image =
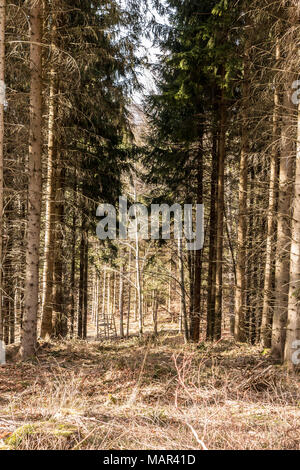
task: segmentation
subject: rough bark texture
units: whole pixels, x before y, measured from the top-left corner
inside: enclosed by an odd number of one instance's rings
[[[274,358],[282,360],[285,341],[285,332],[287,316],[289,284],[290,253],[291,239],[291,216],[292,186],[291,182],[293,177],[293,140],[291,135],[291,131],[293,108],[290,89],[286,89],[284,96],[284,112],[282,128],[280,165],[279,184],[278,218],[277,243],[275,274],[276,295],[273,321],[272,340],[272,354]]]
[[[64,288],[63,277],[64,273],[63,252],[64,230],[64,170],[62,166],[62,161],[61,156],[58,160],[58,167],[57,167],[55,204],[56,222],[55,248],[54,253],[55,260],[54,261],[54,284],[53,299],[55,330],[55,335],[58,337],[65,337],[67,334],[67,315],[64,303]]]
[[[4,339],[3,338],[3,325],[2,302],[2,250],[3,228],[3,173],[4,151],[4,113],[5,91],[5,40],[6,4],[6,0],[0,0],[0,340]]]
[[[224,182],[226,145],[226,127],[227,113],[224,92],[222,89],[220,103],[220,133],[218,155],[218,181],[217,204],[217,219],[216,264],[216,297],[215,312],[214,339],[218,340],[221,338],[222,316],[223,280],[223,255],[224,209]]]
[[[284,360],[289,368],[299,368],[300,332],[300,255],[300,106],[299,104],[298,113],[298,124],[297,147],[296,168],[294,202],[293,207],[292,236],[290,262],[290,280],[288,306],[288,316],[286,330],[286,338],[284,356]]]
[[[280,98],[279,91],[277,86],[274,93],[273,131],[273,146],[271,155],[270,168],[269,197],[267,224],[267,235],[266,258],[264,277],[264,290],[263,307],[261,331],[261,340],[263,347],[268,348],[271,346],[271,328],[274,305],[273,293],[274,281],[274,276],[275,252],[274,248],[276,240],[276,229],[277,225],[276,214],[277,204],[278,182],[278,167],[279,155],[278,142],[280,134],[280,112],[279,108],[280,102]],[[276,52],[276,60],[279,61],[280,53],[279,46],[277,43]]]
[[[42,36],[42,4],[40,0],[32,0],[30,12],[30,68],[31,74],[30,97],[30,127],[28,173],[29,174],[28,195],[28,215],[26,261],[25,290],[23,326],[21,346],[21,356],[23,360],[29,358],[35,353],[37,334],[38,299],[39,285],[39,260],[40,238],[41,194],[42,187],[41,168],[42,138],[42,50],[41,46]]]
[[[239,207],[238,226],[237,249],[236,278],[235,305],[235,326],[234,333],[236,341],[246,342],[245,320],[246,306],[246,261],[247,257],[246,253],[247,239],[247,196],[248,174],[248,155],[249,149],[247,124],[248,122],[249,95],[249,60],[247,48],[246,47],[244,63],[243,97],[241,151],[240,159],[239,190]]]
[[[75,310],[75,280],[76,258],[76,217],[74,213],[72,221],[72,242],[71,261],[70,284],[70,333],[72,339],[74,335]],[[98,320],[98,316],[99,312],[97,310],[97,322]],[[98,333],[98,323],[97,325],[97,335]],[[76,191],[76,182],[75,184],[75,193]]]
[[[120,337],[124,339],[124,267],[122,262],[120,269],[120,275],[119,294],[119,306],[120,324]],[[122,254],[121,252],[121,256],[122,258]]]
[[[45,241],[44,258],[45,256],[43,275],[42,317],[41,330],[41,337],[46,338],[52,336],[53,327],[52,322],[53,300],[53,281],[54,259],[55,233],[55,167],[56,155],[55,140],[54,136],[55,132],[54,126],[55,112],[55,104],[54,100],[55,92],[55,73],[52,69],[50,77],[48,116],[48,149],[47,172],[46,195],[45,233]]]
[[[191,322],[191,339],[195,342],[199,342],[200,329],[201,307],[201,298],[202,276],[202,250],[198,249],[195,253],[194,285],[193,292],[193,308]],[[197,158],[197,204],[203,204],[203,147],[202,136],[201,141],[199,147]]]
[[[181,309],[182,323],[184,334],[184,338],[186,343],[188,342],[189,338],[189,332],[187,315],[186,300],[185,284],[184,273],[183,247],[182,239],[178,239],[178,249],[179,265],[180,277],[181,299]]]
[[[218,169],[217,146],[218,139],[217,124],[215,121],[215,126],[213,130],[212,160],[211,185],[211,192],[210,199],[211,203],[210,208],[210,221],[209,244],[209,255],[208,278],[207,282],[208,286],[207,303],[207,327],[206,336],[207,340],[212,340],[213,338],[215,315],[215,301],[216,279],[216,251],[217,229],[217,199],[218,177]]]

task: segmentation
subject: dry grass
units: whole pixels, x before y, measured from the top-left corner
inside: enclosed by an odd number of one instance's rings
[[[226,339],[216,345],[184,346],[180,337],[170,331],[157,338],[141,341],[136,338],[123,341],[45,343],[41,345],[37,359],[32,363],[23,364],[12,361],[6,366],[0,368],[0,436],[2,448],[23,449],[200,449],[205,445],[209,449],[300,449],[300,408],[299,383],[296,377],[289,377],[282,368],[271,363],[270,359],[257,348],[236,344]]]

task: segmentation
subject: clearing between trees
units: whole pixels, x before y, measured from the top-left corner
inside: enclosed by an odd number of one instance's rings
[[[148,333],[143,340],[135,337],[124,340],[44,342],[40,343],[37,357],[33,362],[23,363],[13,359],[16,347],[8,347],[8,365],[0,370],[0,433],[2,449],[59,449],[144,450],[249,449],[300,449],[300,425],[299,383],[280,366],[274,365],[268,354],[259,347],[237,344],[232,339],[224,339],[214,344],[184,345],[182,337],[174,330],[164,330],[156,338]]]

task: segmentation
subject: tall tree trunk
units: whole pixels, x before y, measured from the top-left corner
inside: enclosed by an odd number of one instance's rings
[[[109,271],[107,274],[107,291],[106,300],[107,310],[106,314],[107,324],[107,330],[108,340],[110,337],[110,331],[112,326],[112,322],[111,307],[111,275]]]
[[[158,334],[158,299],[157,290],[156,290],[154,291],[153,292],[154,296],[153,297],[152,315],[153,319],[153,332],[156,337]]]
[[[225,97],[225,93],[223,89],[221,92],[220,105],[220,130],[218,154],[218,181],[217,204],[217,225],[216,258],[216,295],[215,314],[214,335],[214,339],[218,340],[221,338],[222,328],[222,316],[223,282],[223,252],[224,218],[224,183],[225,167],[226,145],[226,129],[227,113]]]
[[[296,163],[296,170],[293,209],[293,215],[291,237],[290,274],[289,296],[288,303],[288,315],[286,329],[286,338],[284,354],[284,361],[288,366],[290,368],[299,368],[299,363],[295,363],[299,361],[300,339],[300,104],[298,110],[297,148]]]
[[[193,316],[194,307],[193,305],[194,301],[194,297],[195,277],[195,258],[194,254],[196,254],[192,251],[188,251],[187,254],[188,271],[189,277],[189,295],[190,299],[189,306],[189,315],[191,320]],[[193,201],[189,201],[190,204]],[[192,325],[190,325],[191,327],[192,329]],[[191,330],[190,333],[191,335]]]
[[[39,287],[39,260],[40,238],[41,197],[42,187],[41,161],[42,149],[42,50],[41,46],[42,38],[42,4],[41,0],[31,0],[30,5],[30,68],[31,74],[30,97],[30,126],[29,149],[29,173],[28,196],[28,214],[26,262],[24,312],[22,336],[20,353],[23,360],[27,359],[35,353],[37,334],[38,299]]]
[[[55,166],[56,158],[55,135],[54,123],[55,121],[55,73],[53,68],[50,73],[49,101],[48,110],[48,151],[47,172],[46,195],[45,233],[45,247],[44,254],[45,258],[43,274],[42,318],[41,329],[41,337],[46,338],[52,336],[53,326],[52,322],[53,302],[53,277],[55,253],[54,254],[55,238],[55,194],[56,190],[55,183]]]
[[[83,216],[81,227],[81,231],[80,252],[80,256],[79,279],[79,290],[78,313],[78,338],[83,338],[83,321],[84,311],[83,313],[84,307],[84,276],[85,254],[85,220]]]
[[[182,323],[184,334],[184,339],[186,343],[188,342],[189,338],[189,331],[187,315],[186,300],[185,284],[184,267],[182,239],[180,239],[182,238],[178,239],[178,250],[179,264],[180,276],[181,298],[181,307]]]
[[[247,284],[246,291],[246,306],[245,331],[250,343],[255,344],[257,336],[257,319],[256,310],[258,285],[257,272],[258,269],[256,260],[253,255],[253,249],[254,251],[256,241],[254,236],[256,228],[255,217],[255,208],[257,207],[255,197],[255,169],[252,163],[251,165],[247,165],[249,169],[248,173],[250,181],[248,190],[249,194],[248,209],[248,226],[247,237],[248,239],[247,250],[249,254],[246,261],[246,270],[247,274],[246,283]]]
[[[96,340],[98,338],[99,328],[99,309],[100,289],[100,282],[97,271],[95,271],[95,279],[96,283],[95,294],[95,300],[94,319],[95,327],[96,331],[95,338]]]
[[[135,213],[135,253],[136,275],[136,290],[137,298],[136,296],[137,304],[137,308],[139,327],[139,335],[142,336],[143,334],[143,306],[142,283],[141,275],[140,260],[140,248],[138,234],[138,220],[137,213]],[[134,198],[135,204],[137,201],[137,196],[136,192],[135,181],[134,182]]]
[[[88,252],[89,248],[88,237],[88,232],[86,231],[84,239],[85,244],[84,255],[84,280],[83,301],[83,338],[86,339],[87,337],[87,333],[88,313],[88,276],[89,266],[88,261],[89,263]]]
[[[124,339],[124,269],[123,262],[121,262],[120,270],[120,274],[119,293],[119,306],[120,324],[120,337]],[[121,253],[121,259],[122,257],[122,251]]]
[[[60,156],[57,163],[57,177],[56,181],[57,185],[56,190],[56,199],[55,203],[56,207],[55,211],[57,218],[55,242],[55,249],[54,253],[55,257],[54,264],[54,285],[53,300],[55,324],[55,333],[57,337],[65,337],[67,334],[67,315],[64,303],[64,288],[63,277],[64,273],[63,252],[64,230],[64,187],[65,183],[64,178],[64,170],[62,167],[62,157]]]
[[[199,342],[200,330],[201,306],[201,299],[202,277],[202,250],[198,249],[195,254],[195,270],[194,274],[193,303],[193,309],[191,321],[191,339],[195,342]],[[203,140],[202,129],[201,134],[200,141],[197,158],[197,204],[203,204]]]
[[[14,301],[12,295],[9,301],[9,340],[10,344],[13,344],[15,341],[15,316]],[[13,292],[10,293],[13,294]]]
[[[105,311],[105,307],[106,289],[106,285],[107,279],[106,268],[104,268],[103,275],[103,280],[102,299],[102,305],[101,314],[102,316],[101,321],[104,332],[104,335],[106,339],[106,330]]]
[[[127,320],[126,337],[129,338],[130,319],[131,307],[131,266],[132,252],[130,247],[129,252],[129,257],[128,268],[129,266],[128,273],[128,280],[129,278],[128,287],[128,303],[127,316]]]
[[[218,177],[218,164],[217,151],[218,153],[217,145],[218,139],[217,122],[217,117],[216,115],[217,111],[216,106],[214,112],[215,114],[212,141],[213,142],[212,149],[212,164],[211,183],[210,206],[210,221],[209,244],[209,256],[208,277],[207,282],[208,286],[207,301],[207,327],[206,336],[207,340],[213,340],[214,325],[215,319],[215,309],[216,275],[216,251],[217,229],[217,199]]]
[[[267,235],[266,258],[264,277],[264,285],[263,306],[261,330],[261,342],[264,348],[271,348],[272,326],[272,321],[274,305],[274,279],[276,230],[277,226],[276,213],[277,206],[278,184],[279,152],[278,143],[280,136],[280,97],[278,83],[275,88],[274,97],[273,126],[273,143],[271,157],[270,168],[269,197],[267,223]],[[277,39],[276,52],[276,61],[278,62],[280,58],[280,50],[278,41]]]
[[[2,268],[2,255],[3,221],[3,209],[4,205],[3,200],[4,195],[3,190],[3,175],[4,153],[4,117],[5,95],[5,35],[6,13],[6,0],[0,0],[0,342],[3,338],[3,325],[2,302]]]
[[[172,324],[174,321],[173,314],[171,306],[172,298],[171,299],[172,293],[172,259],[170,262],[170,276],[168,284],[168,288],[167,303],[167,308]]]
[[[72,339],[74,335],[75,306],[75,280],[76,258],[76,215],[74,211],[72,222],[72,233],[71,256],[71,262],[70,285],[71,292],[70,303],[70,333]],[[76,176],[75,178],[74,189],[74,193],[76,193],[77,185],[76,180]]]
[[[246,304],[246,268],[247,222],[247,196],[248,174],[248,154],[249,150],[248,135],[248,120],[249,98],[249,66],[248,45],[247,43],[245,52],[244,63],[243,95],[242,112],[242,131],[240,164],[239,187],[239,205],[238,226],[237,249],[236,278],[235,305],[235,339],[240,342],[246,342],[245,320]]]
[[[275,359],[282,360],[284,350],[288,303],[289,283],[291,223],[292,182],[293,174],[293,140],[291,135],[291,131],[293,116],[293,107],[291,99],[291,90],[287,88],[284,94],[284,111],[281,141],[282,145],[280,159],[279,188],[278,213],[277,244],[275,274],[275,280],[276,292],[272,336],[272,354]],[[286,88],[290,86],[289,79]]]

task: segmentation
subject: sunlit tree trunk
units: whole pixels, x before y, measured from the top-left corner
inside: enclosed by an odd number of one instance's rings
[[[121,262],[120,271],[119,293],[119,305],[120,325],[120,337],[124,339],[124,267],[123,262]],[[122,257],[122,251],[121,253],[121,259]]]
[[[284,350],[288,303],[289,283],[290,256],[291,236],[291,214],[292,192],[293,164],[293,139],[291,135],[291,131],[293,116],[293,107],[291,99],[291,91],[289,88],[285,90],[284,97],[283,117],[281,141],[280,169],[279,180],[278,222],[277,235],[277,244],[275,274],[275,279],[276,293],[273,322],[272,339],[272,354],[274,358],[282,360]],[[290,86],[289,80],[286,86]]]
[[[264,277],[264,289],[263,306],[261,330],[261,342],[264,348],[271,348],[271,339],[272,321],[274,304],[274,267],[275,257],[276,229],[277,222],[276,217],[278,186],[279,149],[280,127],[280,97],[278,84],[275,89],[274,96],[273,127],[273,142],[270,165],[269,197],[267,223],[267,235],[266,258]],[[280,57],[280,51],[278,42],[277,40],[276,51],[276,62]]]
[[[88,232],[86,231],[84,239],[85,243],[84,256],[84,280],[83,301],[83,338],[86,339],[87,337],[88,309],[88,285],[89,263],[89,255],[88,257],[89,249]]]
[[[128,287],[128,299],[127,318],[126,337],[129,338],[130,321],[131,305],[131,263],[132,253],[131,249],[129,249],[129,253],[128,272],[128,280],[129,278]]]
[[[288,315],[286,329],[286,338],[284,354],[284,362],[292,369],[300,366],[295,362],[299,360],[300,340],[300,106],[299,104],[298,109],[297,151],[296,160],[296,170],[294,196],[291,238],[290,273],[289,295],[288,302]]]
[[[81,227],[80,255],[79,279],[79,290],[78,313],[78,318],[77,333],[79,338],[83,338],[83,329],[84,307],[84,281],[85,271],[84,273],[85,265],[85,230],[86,226],[84,217],[83,216]]]
[[[28,196],[28,215],[27,236],[26,259],[25,290],[23,326],[21,345],[21,356],[24,361],[35,353],[37,334],[38,299],[39,287],[39,271],[40,227],[42,182],[41,166],[42,144],[42,50],[41,46],[42,36],[42,4],[40,0],[32,0],[30,3],[30,70],[31,74],[30,95],[30,125],[28,173],[29,173]]]
[[[235,339],[240,342],[246,342],[245,320],[246,306],[246,268],[247,222],[247,196],[248,174],[248,154],[249,150],[248,133],[248,129],[249,89],[249,70],[248,43],[246,46],[244,61],[244,69],[242,115],[242,127],[241,146],[239,184],[239,203],[238,226],[237,249],[236,278],[235,305]]]
[[[53,277],[55,253],[54,254],[55,238],[55,194],[56,190],[55,183],[55,163],[56,157],[54,121],[55,123],[55,73],[52,68],[50,75],[49,99],[48,112],[48,149],[47,172],[46,195],[45,233],[45,247],[44,254],[45,258],[43,274],[42,318],[41,329],[41,338],[51,337],[53,328],[52,322],[53,302]]]
[[[110,329],[112,325],[111,306],[111,275],[109,271],[107,274],[107,286],[106,305],[106,311],[107,331],[107,335],[109,339],[110,337]]]
[[[76,257],[76,215],[74,211],[72,222],[72,232],[71,255],[71,262],[70,285],[70,334],[72,338],[74,334],[75,309],[75,279]],[[74,194],[76,194],[77,188],[76,173],[75,171]]]
[[[137,310],[139,326],[139,335],[142,336],[143,334],[143,306],[142,283],[141,275],[140,260],[140,249],[138,233],[138,218],[136,212],[135,217],[135,253],[136,275],[136,289],[137,295],[136,299],[137,303]],[[135,185],[134,181],[134,201],[137,202],[137,197]]]
[[[181,299],[181,308],[182,324],[184,335],[185,342],[188,342],[189,338],[189,329],[187,315],[186,299],[185,284],[184,268],[183,251],[183,243],[181,238],[179,239],[178,240],[178,249],[179,265],[180,277]]]
[[[105,312],[105,307],[106,289],[106,281],[107,279],[106,268],[104,268],[103,273],[103,279],[102,298],[102,306],[101,313],[102,317],[101,320],[102,326],[104,330],[104,335],[106,338],[106,331]]]
[[[216,117],[217,110],[215,105],[214,114],[215,112],[212,140],[212,170],[211,174],[210,215],[209,242],[209,254],[208,277],[207,282],[208,286],[207,301],[207,327],[206,336],[207,340],[212,340],[213,338],[215,315],[215,307],[216,275],[216,250],[217,228],[217,204],[218,172],[217,144],[218,140],[217,122],[217,115]]]
[[[0,0],[0,340],[4,339],[3,338],[3,325],[2,302],[2,254],[3,232],[3,185],[3,174],[4,152],[4,117],[5,95],[5,34],[6,12],[6,0]]]

